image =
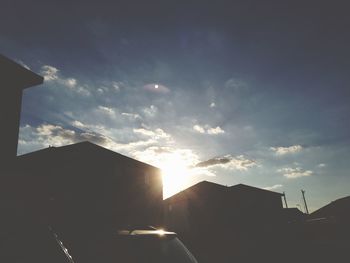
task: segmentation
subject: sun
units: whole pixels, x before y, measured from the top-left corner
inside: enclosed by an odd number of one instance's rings
[[[161,169],[162,169],[163,189],[163,198],[165,199],[169,197],[186,188],[188,183],[188,179],[189,171],[187,167],[180,161],[176,160],[170,160],[169,162],[163,163]]]

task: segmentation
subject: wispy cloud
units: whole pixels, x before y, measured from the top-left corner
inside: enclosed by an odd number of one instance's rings
[[[143,111],[144,116],[152,118],[155,117],[158,112],[158,108],[154,105],[150,105],[149,107],[145,107],[142,111]]]
[[[293,146],[285,147],[270,147],[270,151],[271,149],[276,155],[280,156],[288,154],[291,154],[299,152],[303,150],[303,147],[300,145],[291,145]]]
[[[275,185],[264,187],[263,189],[272,191],[275,190],[282,188],[284,186],[281,184],[275,184]]]
[[[99,105],[96,110],[102,114],[106,115],[110,117],[115,117],[116,115],[115,109],[108,107],[100,105]]]
[[[207,133],[210,135],[216,135],[225,133],[225,132],[221,127],[217,126],[218,127],[214,128],[211,127],[207,129]]]
[[[150,137],[157,139],[164,138],[170,139],[172,137],[163,130],[159,128],[158,128],[154,130],[151,130],[143,128],[138,128],[140,129],[134,129],[133,132],[136,133],[141,134],[145,136]]]
[[[88,89],[88,88],[82,85],[78,85],[78,83],[77,79],[71,77],[67,78],[63,77],[60,73],[60,70],[53,66],[49,65],[45,65],[41,67],[40,73],[44,78],[46,82],[58,84],[70,89],[71,90],[80,94],[81,95],[85,96],[89,96],[92,94],[91,93]]]
[[[225,133],[225,131],[219,126],[215,127],[215,128],[208,125],[202,126],[197,124],[193,126],[193,130],[197,132],[202,134],[217,135]]]
[[[282,174],[287,178],[293,179],[294,178],[305,177],[310,176],[314,174],[314,172],[310,170],[305,170],[300,167],[293,167],[295,168],[290,167],[287,167],[279,169],[276,171]]]
[[[226,155],[222,157],[217,157],[201,162],[200,162],[195,166],[198,167],[210,167],[217,166],[228,169],[244,170],[244,171],[252,167],[257,165],[255,161],[247,158],[243,155],[234,156],[230,155]]]

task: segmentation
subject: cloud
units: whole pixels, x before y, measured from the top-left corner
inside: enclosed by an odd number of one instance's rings
[[[291,154],[299,152],[303,150],[303,147],[300,145],[292,145],[294,146],[284,147],[270,147],[270,150],[274,151],[276,155],[280,156],[288,154]]]
[[[294,178],[305,177],[310,176],[314,174],[313,171],[309,170],[305,170],[299,167],[292,168],[290,167],[285,167],[287,168],[282,168],[277,170],[277,172],[281,173],[287,178],[293,179]]]
[[[265,187],[262,189],[273,191],[271,190],[275,190],[283,187],[284,186],[280,184],[276,184],[271,186]]]
[[[205,127],[198,125],[194,125],[193,128],[193,130],[199,133],[213,135],[217,135],[225,133],[225,132],[222,128],[218,126],[215,128],[212,127],[208,125],[203,126]]]
[[[194,125],[193,128],[196,132],[203,133],[205,133],[206,132],[204,128],[199,125]]]
[[[158,108],[156,106],[152,105],[143,109],[143,112],[146,117],[150,117],[151,118],[155,117],[155,116],[158,112]]]
[[[197,167],[196,164],[199,160],[199,156],[194,152],[190,149],[177,148],[172,146],[151,146],[145,149],[133,152],[133,156],[137,159],[153,165],[162,169],[163,171],[172,173],[174,168],[178,173],[180,169],[182,176],[217,176],[214,172],[210,170],[206,167]]]
[[[65,81],[65,85],[70,88],[74,88],[77,84],[77,80],[73,78],[69,78],[64,80]]]
[[[25,68],[29,70],[31,70],[30,67],[21,60],[16,60],[16,62]]]
[[[97,111],[103,114],[111,117],[115,117],[116,113],[114,109],[112,108],[100,105],[97,107]]]
[[[48,65],[45,65],[41,67],[40,75],[41,74],[43,76],[45,81],[52,81],[58,79],[58,69],[52,66]]]
[[[122,84],[123,83],[114,81],[112,82],[112,86],[114,90],[114,91],[119,92],[121,89]]]
[[[213,135],[222,134],[226,132],[221,128],[218,126],[215,128],[208,128],[207,131],[208,134]]]
[[[210,108],[215,108],[216,106],[217,105],[213,102],[210,104]]]
[[[317,167],[322,168],[326,167],[326,164],[325,163],[321,163],[317,165]]]
[[[90,96],[91,94],[87,87],[80,85],[78,85],[78,81],[74,78],[66,78],[62,77],[59,73],[60,70],[55,67],[49,65],[45,65],[41,67],[40,73],[49,84],[53,83],[61,85],[67,88],[84,96]]]
[[[247,170],[247,169],[257,165],[255,161],[250,159],[248,159],[243,155],[235,156],[229,155],[228,155],[221,157],[217,157],[201,162],[197,163],[196,167],[206,167],[219,166],[223,168],[239,170]]]
[[[136,120],[137,119],[142,119],[140,115],[139,114],[131,113],[124,112],[122,113],[121,114],[121,115],[126,117],[130,119]]]
[[[136,133],[141,134],[145,136],[150,137],[157,139],[164,138],[169,139],[172,137],[163,130],[159,128],[158,128],[154,130],[151,130],[143,128],[138,128],[140,129],[133,129],[133,132]]]
[[[130,153],[136,150],[140,150],[158,142],[154,139],[147,138],[146,140],[139,138],[134,141],[126,143],[120,143],[113,139],[104,135],[92,131],[76,130],[65,128],[59,125],[46,124],[42,124],[36,127],[34,127],[29,125],[21,126],[21,129],[19,141],[19,154],[22,154],[37,150],[51,146],[57,146],[57,147],[71,144],[83,141],[89,141],[107,148],[130,156]],[[79,122],[73,122],[82,128],[86,128],[88,126]]]
[[[143,89],[149,92],[163,94],[165,94],[170,92],[170,89],[167,87],[161,84],[155,83],[149,83],[151,84],[147,84],[143,86]]]

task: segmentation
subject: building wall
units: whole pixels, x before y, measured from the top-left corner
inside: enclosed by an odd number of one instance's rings
[[[68,149],[62,152],[53,148],[22,157],[22,174],[41,177],[49,190],[48,203],[48,213],[57,223],[64,222],[68,224],[81,226],[85,224],[93,227],[98,226],[105,227],[130,224],[162,225],[162,183],[159,169],[128,158],[116,158],[113,154],[93,150],[89,153]]]

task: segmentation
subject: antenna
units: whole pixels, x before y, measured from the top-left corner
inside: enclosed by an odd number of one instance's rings
[[[284,193],[283,191],[283,196],[285,204],[285,207],[288,208],[286,197],[285,191]]]
[[[309,213],[306,201],[305,196],[305,190],[301,190],[302,195],[304,203],[306,213],[309,214]]]

